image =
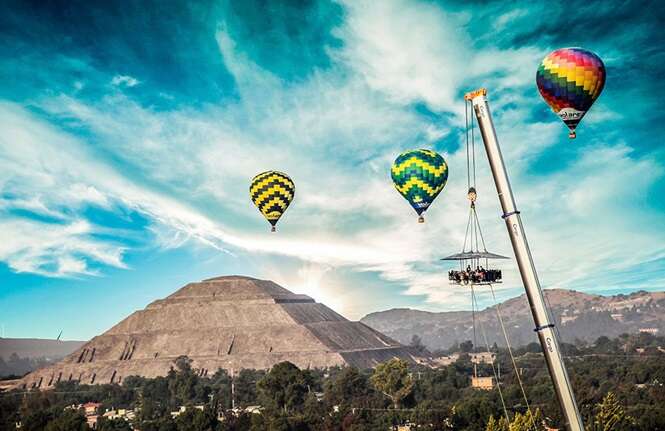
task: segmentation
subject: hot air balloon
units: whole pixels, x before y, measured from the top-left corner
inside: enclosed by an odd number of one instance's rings
[[[562,48],[552,52],[544,58],[537,72],[536,81],[540,93],[546,102],[570,129],[569,137],[572,139],[576,137],[575,129],[586,113],[600,94],[604,87],[606,75],[605,67],[602,61],[595,53],[579,48]]]
[[[266,171],[255,176],[252,180],[250,187],[250,196],[252,201],[272,226],[271,232],[275,232],[275,225],[293,200],[295,192],[295,185],[289,176],[281,172],[275,171]]]
[[[396,188],[400,193],[411,205],[419,216],[418,220],[421,224],[424,220],[422,215],[442,190],[447,182],[448,174],[448,167],[442,156],[431,150],[422,149],[403,152],[398,156],[391,168],[391,176]]]

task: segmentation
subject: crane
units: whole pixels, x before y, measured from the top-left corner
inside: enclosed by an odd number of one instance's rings
[[[535,324],[534,330],[537,334],[544,354],[551,379],[569,431],[584,431],[584,426],[561,353],[553,322],[546,306],[543,294],[521,220],[520,213],[517,208],[499,145],[488,102],[486,89],[482,88],[465,94],[465,100],[471,101],[488,158],[503,213],[502,217],[506,225]]]

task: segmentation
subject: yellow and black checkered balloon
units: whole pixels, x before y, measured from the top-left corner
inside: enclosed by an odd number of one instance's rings
[[[272,226],[272,231],[275,231],[275,226],[277,222],[293,200],[295,192],[295,185],[289,176],[281,172],[275,171],[268,171],[257,175],[253,179],[250,186],[250,197],[253,202]]]

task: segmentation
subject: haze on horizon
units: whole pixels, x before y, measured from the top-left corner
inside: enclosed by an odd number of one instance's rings
[[[636,3],[588,2],[581,6],[496,1],[483,6],[441,1],[392,0],[380,1],[307,2],[182,2],[10,2],[0,20],[0,156],[0,321],[7,337],[28,337],[89,339],[155,299],[162,298],[189,282],[220,275],[241,274],[274,281],[295,292],[308,294],[351,319],[390,307],[407,307],[438,311],[470,308],[467,292],[448,285],[445,266],[437,259],[460,250],[466,221],[463,93],[480,86],[486,87],[507,165],[543,286],[603,294],[665,289],[665,167],[663,85],[665,37],[659,27],[663,14]],[[607,86],[579,128],[575,142],[541,99],[534,84],[537,65],[549,51],[564,46],[581,46],[602,56],[607,68]],[[388,168],[400,151],[430,147],[444,156],[451,170],[447,186],[427,212],[425,224],[417,224],[414,213],[393,188]],[[296,183],[296,197],[273,235],[246,193],[252,176],[269,168],[287,172]],[[512,257],[485,156],[478,152],[479,213],[489,249]],[[506,263],[499,301],[523,293],[513,262]]]

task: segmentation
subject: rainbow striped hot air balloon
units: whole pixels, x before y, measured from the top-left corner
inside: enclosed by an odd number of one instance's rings
[[[293,200],[295,193],[295,185],[289,176],[281,172],[275,171],[266,171],[255,176],[252,180],[250,186],[250,198],[270,224],[272,225],[272,233],[276,230],[275,225]]]
[[[570,129],[569,138],[575,138],[575,131],[576,127],[602,91],[605,83],[606,74],[605,67],[602,61],[595,53],[579,48],[562,48],[552,52],[545,57],[537,71],[536,82],[541,95],[552,109]]]
[[[408,201],[419,216],[418,221],[422,223],[425,219],[421,216],[443,189],[447,181],[448,175],[448,167],[442,156],[431,150],[422,149],[403,152],[397,157],[391,169],[391,174],[395,187],[404,198]]]

